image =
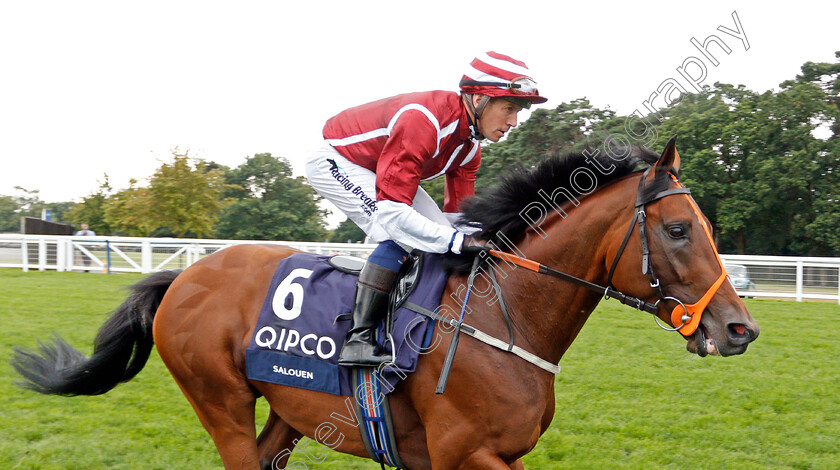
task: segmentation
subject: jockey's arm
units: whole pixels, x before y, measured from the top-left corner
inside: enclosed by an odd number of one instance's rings
[[[437,151],[437,129],[418,111],[409,111],[404,114],[393,128],[377,164],[377,208],[374,216],[376,221],[394,241],[428,252],[443,253],[451,250],[458,253],[463,242],[464,234],[450,226],[435,222],[415,210],[412,206],[416,194],[418,190],[424,162],[432,158]]]
[[[381,200],[377,202],[376,220],[384,229],[394,241],[425,251],[435,253],[444,253],[448,251],[459,253],[464,240],[464,234],[451,226],[447,226],[434,222],[421,214],[406,203],[387,200]]]
[[[444,215],[453,227],[469,235],[479,230],[478,228],[457,224],[462,214],[460,211],[460,205],[463,200],[474,195],[476,175],[480,164],[480,148],[475,157],[465,165],[459,167],[453,171],[446,174],[444,193]]]

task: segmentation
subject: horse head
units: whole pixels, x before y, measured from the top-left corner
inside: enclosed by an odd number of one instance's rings
[[[658,306],[656,316],[681,333],[687,340],[687,350],[702,356],[709,354],[726,356],[744,353],[749,343],[758,338],[759,328],[732,286],[715,246],[710,222],[702,213],[688,191],[678,180],[680,157],[676,147],[676,138],[671,138],[660,157],[640,178],[635,208],[636,214],[626,238],[632,243],[624,242],[627,246],[640,246],[640,256],[621,256],[622,249],[616,242],[611,250],[614,254],[610,281],[617,289],[649,300]]]

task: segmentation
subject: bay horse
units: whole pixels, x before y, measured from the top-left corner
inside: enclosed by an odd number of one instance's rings
[[[227,469],[283,468],[302,435],[340,452],[366,457],[365,447],[345,397],[246,379],[245,354],[276,266],[297,250],[269,245],[241,245],[227,248],[204,258],[182,272],[157,272],[134,286],[132,293],[100,330],[90,359],[57,338],[54,344],[42,344],[39,352],[17,350],[12,364],[28,379],[28,387],[40,392],[67,395],[98,395],[137,375],[154,346],[212,438]],[[760,331],[729,282],[713,243],[709,223],[677,180],[680,162],[673,138],[660,156],[639,147],[622,156],[578,154],[547,158],[534,168],[510,170],[493,191],[475,197],[464,208],[465,219],[482,226],[476,238],[485,242],[509,241],[520,257],[594,284],[609,285],[652,306],[657,320],[676,329],[693,322],[694,333],[681,330],[691,353],[728,355],[742,354]],[[419,359],[417,369],[389,394],[397,448],[404,463],[410,469],[523,469],[521,457],[533,449],[554,415],[554,376],[508,352],[465,337],[457,350],[445,394],[434,394],[447,347],[432,348]],[[508,326],[497,302],[470,302],[469,324],[493,336],[507,338],[509,325],[518,347],[557,365],[604,294],[501,261],[493,265],[510,318]],[[441,303],[458,312],[456,293],[463,289],[468,276],[456,269],[448,280]],[[270,415],[259,437],[255,431],[255,401],[263,395],[270,405]],[[443,345],[453,332],[438,321],[434,333]],[[639,208],[635,203],[642,194],[660,194]],[[488,290],[488,280],[476,277],[475,291]],[[644,231],[634,230],[637,221]]]

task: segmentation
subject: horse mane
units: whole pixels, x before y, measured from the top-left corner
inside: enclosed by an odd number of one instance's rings
[[[472,236],[483,241],[497,241],[500,234],[515,243],[530,227],[528,221],[521,215],[534,203],[540,203],[548,210],[557,209],[569,202],[568,194],[578,199],[601,189],[607,185],[633,173],[645,170],[658,160],[660,156],[643,147],[613,148],[612,155],[624,156],[620,159],[595,150],[586,150],[582,152],[550,155],[529,168],[519,164],[501,174],[497,182],[472,198],[465,200],[461,207],[463,214],[461,222],[481,230]],[[572,183],[571,179],[576,171],[583,171],[595,179],[595,188],[590,191]],[[653,186],[667,186],[668,181],[656,181]],[[552,200],[551,194],[566,195]]]

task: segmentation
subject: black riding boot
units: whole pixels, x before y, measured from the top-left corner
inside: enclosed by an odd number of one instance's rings
[[[387,309],[390,290],[398,274],[375,264],[367,263],[360,274],[356,287],[356,292],[354,308],[352,314],[353,325],[347,336],[338,360],[339,365],[348,366],[377,366],[392,359],[390,354],[382,355],[375,338],[375,330],[379,325]]]

